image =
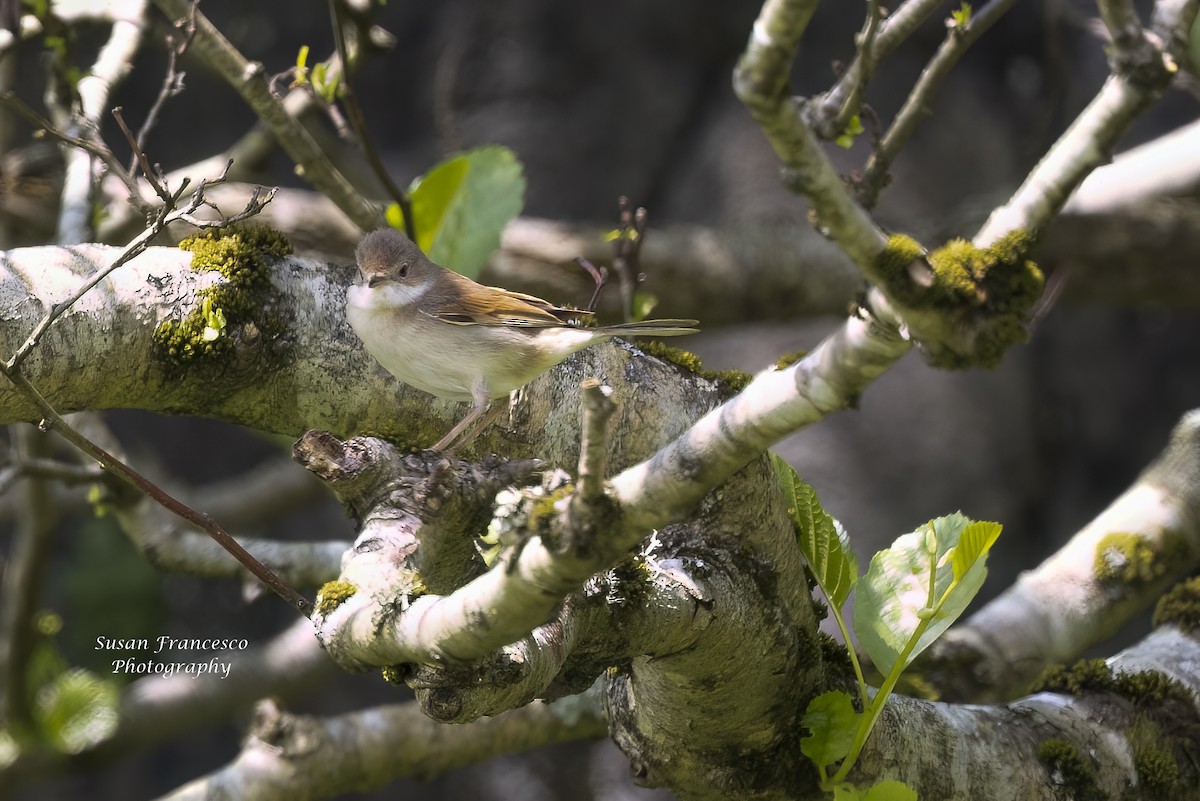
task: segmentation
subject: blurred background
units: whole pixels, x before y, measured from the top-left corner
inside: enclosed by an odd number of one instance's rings
[[[565,3],[548,0],[454,0],[442,3],[393,1],[370,11],[396,41],[366,60],[353,80],[373,135],[395,180],[402,186],[452,151],[489,143],[509,146],[522,161],[527,179],[525,213],[599,234],[615,226],[618,195],[649,209],[651,231],[704,231],[735,278],[746,254],[745,296],[731,292],[698,308],[685,263],[663,282],[644,264],[658,301],[655,316],[697,316],[705,332],[686,343],[710,368],[758,371],[783,354],[812,347],[840,322],[860,285],[808,225],[806,204],[783,187],[775,155],[731,90],[731,74],[759,8],[757,2],[671,0]],[[1087,269],[1101,232],[1127,223],[1183,264],[1196,264],[1191,238],[1165,246],[1167,230],[1150,211],[1196,220],[1194,194],[1160,201],[1098,223],[1077,217],[1048,233],[1043,265],[1062,282],[1061,298],[1039,320],[1031,342],[1010,352],[996,371],[933,371],[914,352],[873,385],[856,408],[780,442],[778,449],[816,489],[828,511],[843,522],[864,565],[874,551],[930,518],[957,510],[1005,524],[983,599],[1047,555],[1119,494],[1160,450],[1180,415],[1200,403],[1200,294],[1163,290],[1146,251],[1110,249],[1103,282]],[[882,225],[932,243],[973,233],[1091,98],[1108,71],[1091,4],[1071,0],[1022,2],[965,55],[899,161],[876,213]],[[95,517],[83,485],[64,491],[44,604],[57,647],[68,662],[105,672],[107,656],[92,649],[96,636],[244,636],[260,643],[292,621],[293,613],[271,597],[250,601],[237,583],[158,574],[144,563],[109,517]],[[665,797],[630,786],[625,760],[611,745],[587,743],[503,758],[426,784],[399,782],[367,798],[606,799]],[[287,458],[286,442],[219,422],[118,411],[104,415],[137,468],[180,487],[206,487]],[[225,763],[238,751],[244,716],[131,757],[11,791],[14,798],[150,798]],[[186,92],[167,103],[147,149],[169,171],[232,146],[256,122],[252,112],[226,84],[186,56]],[[307,44],[317,60],[334,49],[324,3],[205,0],[200,7],[244,55],[282,74]],[[10,118],[0,162],[0,248],[51,242],[54,235],[57,157]],[[863,4],[822,3],[801,46],[793,83],[801,95],[824,91],[850,58]],[[943,36],[949,2],[875,75],[867,99],[881,121],[890,120]],[[233,532],[287,539],[353,538],[353,527],[335,500],[312,482],[287,514]],[[334,713],[408,697],[375,676],[343,676],[332,670],[320,689],[283,700],[292,712]],[[114,103],[139,120],[160,88],[165,60],[159,19]],[[1143,143],[1200,116],[1196,93],[1187,86],[1173,90],[1130,131],[1122,147]],[[0,64],[9,85],[36,105],[45,85],[45,42],[18,45]],[[823,290],[806,284],[766,306],[755,299],[752,285],[773,269],[834,276]],[[261,183],[304,188],[285,155],[275,150],[248,168]],[[72,33],[77,63],[87,65],[107,33],[100,27]],[[306,243],[300,231],[297,244],[338,263],[351,262],[353,241]],[[860,169],[869,151],[869,135],[847,150],[830,147],[840,170]],[[346,165],[364,190],[382,197],[367,169]],[[497,264],[483,279],[502,284],[507,274]],[[317,115],[311,125],[329,142],[330,126]],[[11,525],[21,506],[10,501],[3,507]],[[4,555],[13,537],[0,535]]]

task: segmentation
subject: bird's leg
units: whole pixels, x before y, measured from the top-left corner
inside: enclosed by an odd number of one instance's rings
[[[450,456],[461,447],[466,444],[477,435],[478,431],[468,431],[472,426],[488,408],[486,401],[482,406],[476,404],[467,415],[436,443],[432,446],[432,450],[445,453]],[[459,436],[465,433],[471,436]]]
[[[485,384],[481,383],[472,388],[473,406],[470,412],[449,432],[434,445],[432,450],[452,455],[475,438],[495,420],[504,408],[502,404],[491,405],[490,394]]]

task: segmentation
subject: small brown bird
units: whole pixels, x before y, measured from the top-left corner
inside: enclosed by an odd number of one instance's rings
[[[454,450],[470,442],[488,422],[487,417],[476,427],[492,399],[504,397],[577,351],[614,336],[673,336],[697,333],[696,320],[649,320],[636,323],[586,327],[590,312],[559,307],[537,297],[479,284],[432,262],[404,234],[389,228],[366,234],[355,252],[361,280],[347,294],[347,319],[368,350],[397,379],[441,398],[474,403],[470,413],[432,447],[435,451]]]

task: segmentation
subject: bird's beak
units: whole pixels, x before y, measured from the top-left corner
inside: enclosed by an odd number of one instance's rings
[[[388,281],[389,280],[387,275],[379,273],[376,273],[371,275],[367,276],[366,284],[368,288],[373,288]]]

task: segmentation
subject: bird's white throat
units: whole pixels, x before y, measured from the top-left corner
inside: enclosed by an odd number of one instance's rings
[[[347,292],[347,302],[349,306],[365,310],[376,310],[386,308],[400,308],[410,306],[420,299],[429,289],[428,283],[418,285],[390,281],[373,287],[360,284],[353,285]]]

